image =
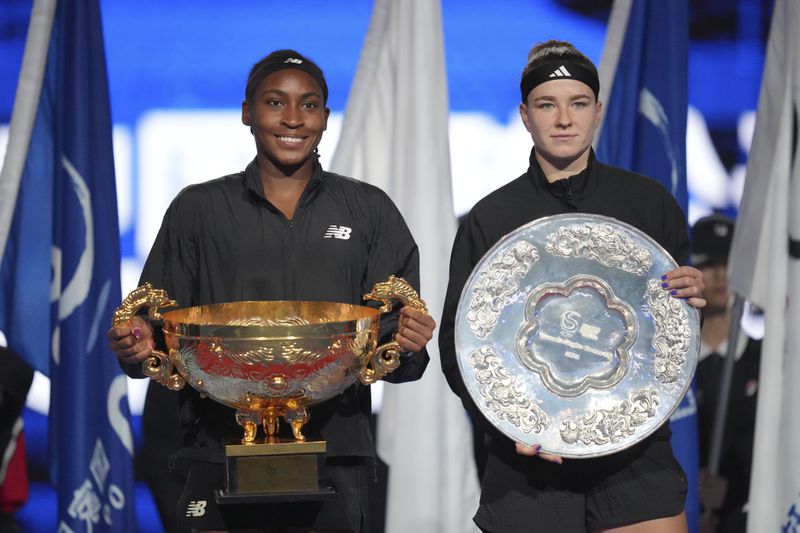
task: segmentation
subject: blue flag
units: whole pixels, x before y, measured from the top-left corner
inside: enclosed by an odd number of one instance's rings
[[[130,428],[126,380],[103,337],[120,298],[119,237],[105,54],[98,0],[35,0],[10,130],[8,150],[0,180],[0,329],[6,333],[8,345],[51,380],[49,434],[51,477],[58,494],[58,532],[135,531],[132,464],[133,442]]]
[[[610,21],[601,66],[601,90],[600,99],[605,104],[604,116],[596,143],[596,153],[600,161],[644,174],[660,181],[674,196],[686,213],[688,203],[685,153],[688,104],[688,50],[689,40],[688,1],[682,0],[665,2],[660,0],[624,1],[616,0]]]
[[[634,171],[658,180],[671,192],[686,213],[688,204],[685,155],[688,102],[688,57],[689,35],[688,1],[684,0],[616,0],[610,20],[600,69],[601,79],[600,100],[604,102],[604,117],[596,142],[596,153],[599,161]],[[695,399],[693,389],[687,393],[671,420],[673,450],[688,478],[686,512],[690,531],[697,531],[699,526],[699,506],[698,483],[699,458]]]

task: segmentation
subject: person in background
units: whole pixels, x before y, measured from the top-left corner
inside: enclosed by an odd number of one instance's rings
[[[13,516],[28,501],[28,478],[26,461],[24,433],[22,426],[22,412],[33,380],[34,370],[16,354],[0,344],[0,533],[16,533],[22,531]]]
[[[749,338],[743,330],[739,334],[734,352],[735,360],[717,474],[712,476],[708,471],[712,434],[715,423],[722,375],[728,351],[731,300],[728,285],[727,266],[735,222],[727,216],[715,214],[700,219],[693,225],[691,233],[691,263],[703,272],[706,286],[705,294],[707,302],[701,334],[700,358],[695,378],[700,445],[700,497],[704,512],[701,519],[701,533],[723,532],[728,533],[745,532],[747,518],[746,505],[748,500],[753,448],[761,341]]]
[[[591,145],[601,118],[600,90],[597,69],[587,57],[568,42],[550,41],[532,47],[520,81],[521,99],[519,114],[534,143],[527,172],[478,202],[460,225],[452,250],[449,283],[439,338],[442,368],[453,391],[460,397],[474,423],[485,429],[489,449],[482,484],[480,504],[473,521],[486,533],[573,533],[591,531],[640,533],[676,533],[688,530],[684,510],[687,486],[685,474],[672,454],[668,422],[644,440],[627,449],[605,457],[571,460],[540,453],[540,447],[515,443],[495,429],[478,410],[465,387],[458,368],[454,339],[455,317],[462,289],[476,264],[486,252],[505,235],[523,225],[540,218],[563,213],[589,213],[612,217],[640,229],[660,244],[682,266],[689,260],[689,241],[685,215],[671,194],[655,180],[597,162]],[[664,290],[698,308],[705,306],[702,272],[692,267],[683,266],[662,275]]]

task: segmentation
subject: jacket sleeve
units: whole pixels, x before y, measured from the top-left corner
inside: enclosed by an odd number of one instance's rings
[[[139,282],[139,286],[149,281],[155,289],[164,289],[169,297],[177,302],[179,307],[187,307],[193,305],[192,297],[197,269],[196,251],[192,231],[195,222],[193,213],[196,209],[191,209],[186,197],[182,192],[172,203],[165,214],[162,224],[146,261]],[[154,331],[157,349],[166,350],[161,323],[150,321]],[[119,364],[129,377],[140,378],[145,377],[141,370],[141,364],[127,365]],[[147,309],[141,309],[140,314],[146,313]]]
[[[370,292],[375,283],[385,281],[391,275],[404,279],[416,289],[424,300],[420,285],[419,250],[401,214],[392,201],[382,193],[384,202],[376,202],[375,206],[381,206],[375,215],[377,222],[373,227],[372,245],[367,262],[367,269],[365,277],[364,293]],[[401,354],[401,365],[383,379],[388,382],[397,383],[417,380],[421,378],[430,358],[426,348],[419,352],[409,352]],[[401,304],[397,302],[391,311],[381,316],[380,323],[380,344],[390,341],[397,328]]]
[[[460,398],[471,419],[485,430],[492,428],[491,424],[484,418],[473,401],[464,383],[459,369],[455,345],[455,321],[458,305],[462,291],[473,269],[488,249],[487,240],[476,217],[471,212],[461,224],[457,232],[451,255],[448,286],[439,330],[439,347],[442,370],[450,387]]]
[[[672,195],[665,191],[663,200],[664,204],[663,212],[665,217],[662,225],[665,229],[666,249],[677,263],[680,266],[689,265],[690,245],[688,235],[688,228],[685,214],[677,202]]]

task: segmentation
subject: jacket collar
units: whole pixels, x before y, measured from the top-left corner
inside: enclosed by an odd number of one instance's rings
[[[530,154],[527,174],[536,189],[549,194],[572,206],[577,207],[577,202],[589,196],[597,186],[597,162],[593,149],[590,150],[587,166],[583,171],[567,178],[558,180],[552,183],[547,180],[535,156],[535,147]]]
[[[298,203],[299,206],[305,205],[309,201],[321,190],[324,183],[324,173],[319,162],[319,156],[314,155],[312,175],[303,192]],[[245,176],[244,184],[246,188],[251,194],[255,195],[264,201],[269,202],[264,194],[262,178],[258,167],[257,158],[254,158],[247,166],[244,172]]]

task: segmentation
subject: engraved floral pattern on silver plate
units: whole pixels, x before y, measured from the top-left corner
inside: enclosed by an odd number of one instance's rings
[[[617,443],[634,434],[637,427],[656,415],[656,408],[658,404],[658,393],[653,390],[644,390],[633,393],[630,398],[622,401],[610,409],[596,409],[578,417],[562,420],[560,430],[562,439],[569,444],[580,442],[585,445],[601,445],[611,443]]]
[[[655,366],[654,373],[658,380],[665,383],[673,382],[681,376],[681,369],[685,362],[687,354],[690,349],[693,333],[686,319],[686,311],[679,300],[670,297],[661,287],[660,281],[653,279],[648,282],[648,302],[650,314],[655,318],[656,332],[653,338],[652,345],[655,355]]]
[[[653,261],[649,250],[641,246],[633,239],[610,224],[600,223],[586,223],[582,224],[573,224],[561,228],[547,236],[545,248],[552,255],[567,257],[585,257],[598,262],[603,265],[616,267],[627,272],[643,275],[651,268]]]
[[[508,298],[519,290],[519,280],[528,273],[531,267],[538,259],[538,250],[528,242],[521,241],[516,243],[501,255],[493,259],[482,272],[471,293],[470,307],[467,313],[467,320],[471,329],[477,338],[484,338],[490,334],[496,323],[499,314],[508,302]]]
[[[462,292],[457,312],[455,339],[460,371],[470,395],[487,419],[513,441],[542,445],[542,451],[575,458],[603,456],[628,448],[654,432],[672,414],[687,391],[697,363],[699,348],[699,312],[684,301],[671,297],[661,286],[660,277],[677,266],[671,257],[654,241],[637,229],[609,217],[583,214],[569,214],[543,218],[521,227],[505,236],[476,265]]]
[[[540,432],[550,426],[546,415],[531,399],[521,393],[516,384],[516,379],[510,375],[503,365],[501,360],[493,351],[491,347],[485,346],[472,353],[470,357],[470,365],[475,371],[483,404],[498,420],[505,420],[517,427],[524,433]]]

